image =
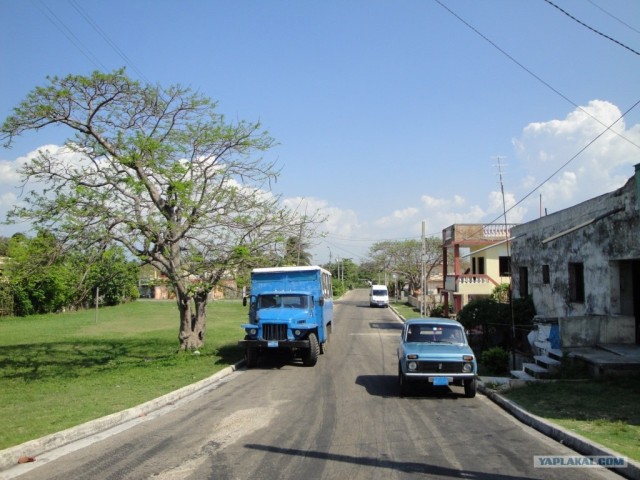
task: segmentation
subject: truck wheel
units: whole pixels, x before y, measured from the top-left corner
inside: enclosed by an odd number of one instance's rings
[[[400,362],[398,364],[398,382],[399,394],[400,398],[405,397],[408,391],[408,386],[407,382],[406,377],[402,371],[402,368]]]
[[[319,346],[317,338],[314,332],[308,335],[309,344],[309,348],[303,352],[302,359],[304,366],[313,366],[317,363],[317,359],[319,354]]]
[[[474,377],[473,379],[465,379],[464,381],[464,385],[465,397],[470,398],[471,398],[475,397],[477,388],[477,381]]]
[[[258,357],[257,350],[253,348],[246,348],[245,352],[245,356],[246,364],[247,368],[253,368],[257,366]]]
[[[330,329],[328,328],[326,333],[326,337],[324,342],[320,343],[319,347],[320,349],[320,354],[325,354],[329,345],[330,335]]]

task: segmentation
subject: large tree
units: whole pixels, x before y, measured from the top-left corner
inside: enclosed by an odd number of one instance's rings
[[[308,215],[283,207],[278,196],[271,194],[271,185],[280,174],[273,162],[266,161],[259,155],[273,146],[274,141],[259,123],[240,121],[231,123],[215,111],[216,105],[210,99],[179,85],[164,89],[158,86],[144,85],[127,77],[123,69],[109,73],[95,72],[89,76],[50,77],[46,86],[34,89],[3,123],[0,135],[9,147],[15,135],[53,125],[66,127],[76,135],[65,144],[76,155],[74,160],[42,150],[21,171],[25,183],[33,180],[45,186],[44,190],[30,190],[23,206],[15,208],[9,216],[9,220],[26,219],[54,234],[65,242],[84,245],[111,240],[121,244],[136,257],[152,265],[166,275],[175,292],[180,314],[179,340],[181,349],[196,349],[205,342],[207,295],[225,274],[292,236],[310,235],[319,220],[316,213]]]
[[[380,272],[396,273],[404,276],[411,291],[420,288],[421,282],[423,252],[425,267],[425,278],[429,278],[434,270],[442,263],[442,243],[440,239],[435,237],[427,237],[425,241],[424,253],[421,240],[386,241],[378,242],[370,247],[369,255],[372,262]]]

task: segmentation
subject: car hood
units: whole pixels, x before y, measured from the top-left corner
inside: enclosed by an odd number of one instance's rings
[[[412,342],[404,344],[405,353],[418,354],[420,358],[440,358],[444,359],[448,357],[458,357],[461,355],[471,355],[475,356],[472,350],[468,345],[461,344],[435,343]]]

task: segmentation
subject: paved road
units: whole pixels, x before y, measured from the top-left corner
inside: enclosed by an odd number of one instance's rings
[[[397,362],[395,353],[400,326],[390,309],[369,309],[366,290],[355,290],[336,304],[336,324],[327,354],[321,356],[316,367],[308,368],[276,358],[261,362],[258,368],[235,373],[217,388],[165,414],[99,441],[27,472],[21,479],[147,479],[160,480],[205,479],[364,479],[458,478],[481,479],[563,479],[620,478],[610,472],[591,469],[542,469],[533,467],[533,455],[570,455],[576,453],[517,422],[481,394],[473,399],[464,399],[462,388],[455,387],[399,398],[396,387]]]

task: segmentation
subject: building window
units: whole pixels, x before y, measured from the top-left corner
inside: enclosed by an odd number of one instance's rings
[[[475,274],[480,275],[485,274],[485,266],[484,257],[472,257],[472,273]]]
[[[542,265],[542,278],[543,284],[550,284],[550,274],[549,265]]]
[[[511,266],[510,257],[506,256],[500,256],[499,259],[499,272],[500,270],[499,276],[504,277],[511,276]]]
[[[526,298],[528,295],[528,271],[527,267],[519,267],[519,294],[520,298]]]
[[[584,270],[583,263],[569,263],[569,301],[576,303],[583,303],[585,299],[584,278]]]

